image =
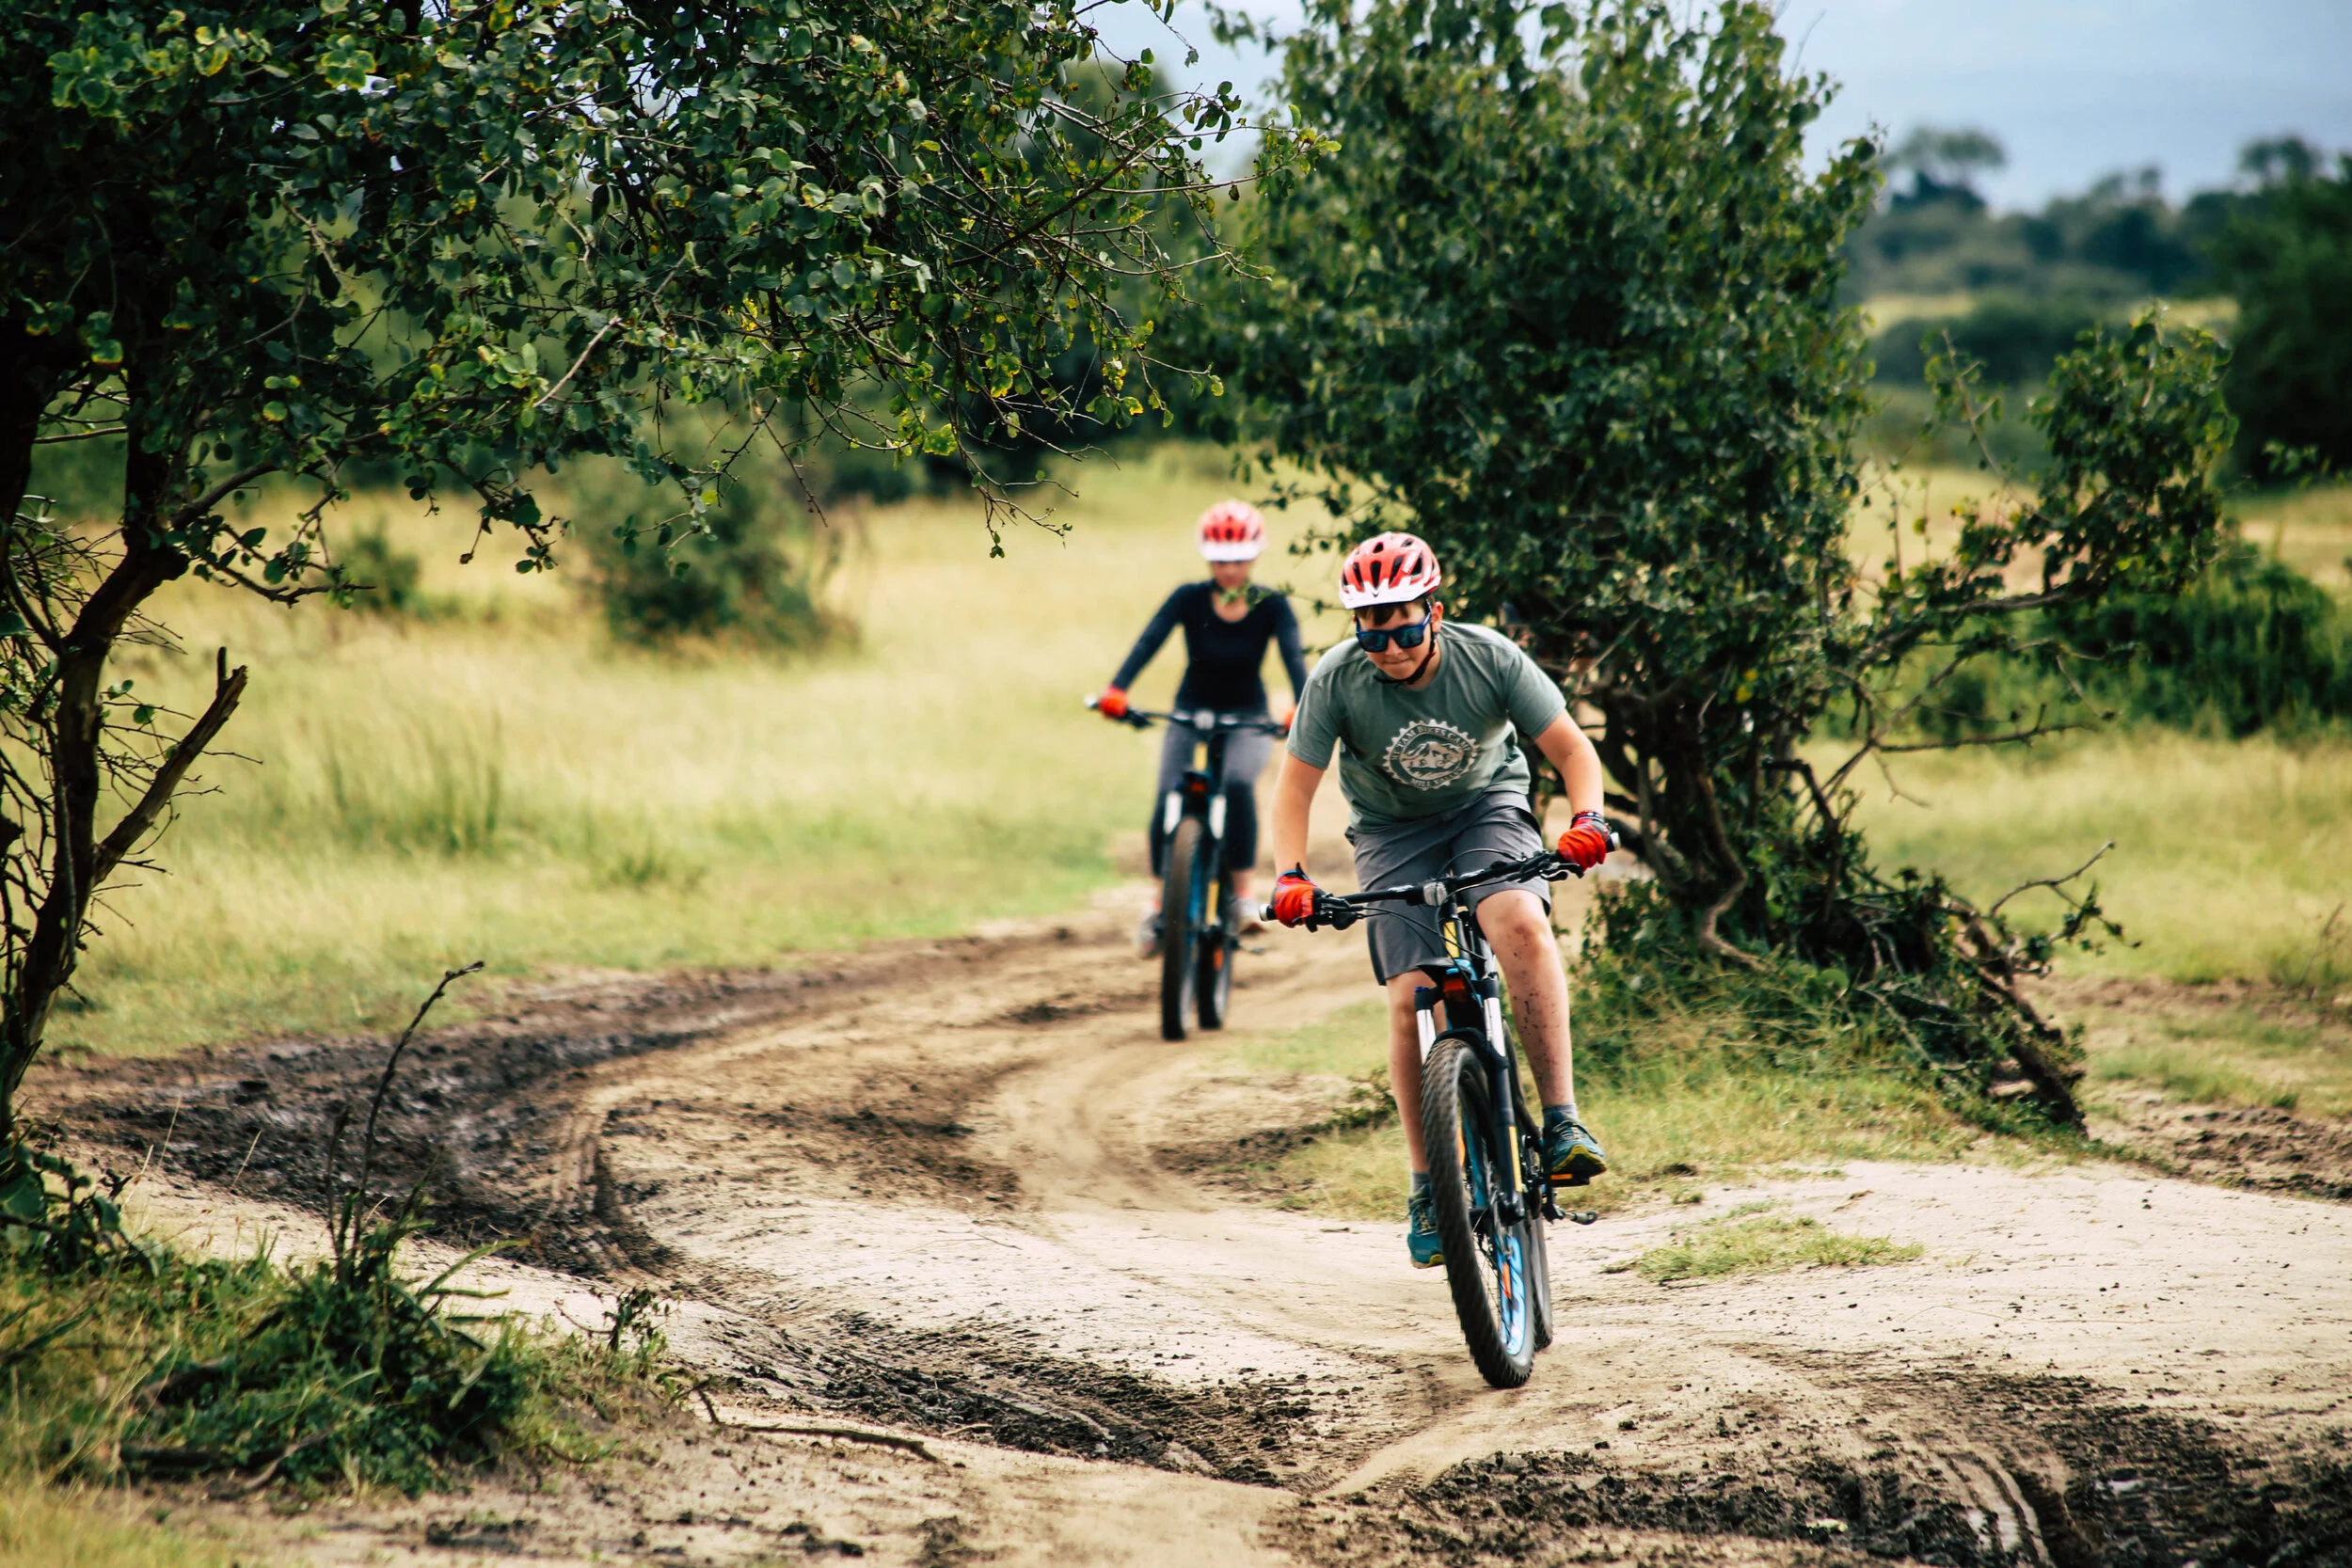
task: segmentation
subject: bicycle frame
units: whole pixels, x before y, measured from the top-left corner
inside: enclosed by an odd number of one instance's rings
[[[1171,724],[1183,723],[1194,733],[1194,759],[1206,765],[1189,768],[1163,800],[1161,824],[1164,838],[1172,842],[1177,825],[1187,816],[1200,816],[1204,825],[1202,869],[1208,874],[1195,882],[1208,884],[1205,890],[1197,889],[1196,897],[1206,897],[1202,908],[1194,911],[1196,919],[1214,921],[1222,911],[1225,835],[1229,805],[1226,795],[1226,752],[1231,736],[1248,721],[1201,709],[1191,713],[1146,714],[1144,719],[1163,718]],[[1205,725],[1198,721],[1204,716],[1214,721]]]
[[[1518,1082],[1516,1045],[1502,1021],[1501,979],[1492,952],[1462,894],[1493,881],[1582,875],[1581,869],[1546,851],[1517,862],[1499,862],[1481,870],[1412,885],[1369,890],[1349,895],[1321,895],[1309,927],[1328,924],[1343,929],[1387,903],[1420,905],[1438,910],[1445,956],[1422,967],[1432,983],[1414,991],[1421,1058],[1425,1063],[1438,1041],[1458,1038],[1472,1047],[1486,1070],[1491,1110],[1508,1158],[1510,1188],[1498,1197],[1502,1224],[1517,1224],[1532,1211],[1550,1219],[1565,1218],[1547,1180],[1529,1172],[1522,1148],[1532,1130]],[[1443,1008],[1445,1027],[1438,1028],[1438,1009]]]
[[[1501,983],[1492,953],[1469,909],[1450,895],[1440,910],[1446,958],[1422,966],[1433,985],[1416,989],[1414,1001],[1421,1058],[1424,1064],[1439,1039],[1460,1039],[1471,1046],[1486,1069],[1490,1106],[1508,1160],[1509,1184],[1495,1196],[1502,1225],[1517,1225],[1529,1213],[1530,1182],[1524,1161],[1524,1106],[1518,1084],[1515,1043],[1503,1024]],[[1561,1215],[1545,1181],[1535,1211],[1556,1219]],[[1443,1007],[1446,1028],[1438,1028],[1438,1013]]]
[[[1229,905],[1227,755],[1232,736],[1243,731],[1279,736],[1283,727],[1261,717],[1202,709],[1156,712],[1130,708],[1122,721],[1140,729],[1157,721],[1184,727],[1193,736],[1187,768],[1161,803],[1158,824],[1169,859],[1160,869],[1164,886],[1161,936],[1163,1038],[1185,1039],[1194,1011],[1202,1029],[1222,1028],[1232,985],[1232,962],[1241,943]]]

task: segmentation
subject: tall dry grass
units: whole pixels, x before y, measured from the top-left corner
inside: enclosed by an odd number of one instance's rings
[[[1982,749],[1891,758],[1887,776],[1863,776],[1860,819],[1882,866],[1913,864],[1944,872],[1969,896],[1993,898],[2032,877],[2063,874],[2112,839],[2115,846],[2093,870],[2103,906],[2125,927],[2130,942],[2063,960],[2070,973],[2153,973],[2191,982],[2236,976],[2266,978],[2315,941],[2329,912],[2352,896],[2352,745],[2337,738],[2294,744],[2261,736],[2233,743],[2142,727],[2129,732],[2043,741],[2031,751]],[[2047,894],[2028,894],[2010,908],[2028,920],[2052,921],[2058,907]]]

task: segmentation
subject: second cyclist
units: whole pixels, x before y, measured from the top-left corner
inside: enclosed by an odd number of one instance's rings
[[[1128,688],[1178,626],[1184,633],[1188,664],[1173,703],[1177,708],[1271,717],[1262,669],[1269,640],[1279,651],[1295,697],[1279,717],[1285,725],[1307,679],[1296,620],[1285,596],[1250,582],[1254,562],[1264,548],[1267,534],[1262,515],[1246,501],[1226,500],[1209,508],[1196,524],[1199,548],[1210,564],[1211,578],[1176,588],[1160,607],[1094,705],[1105,718],[1120,719],[1129,711]],[[1270,736],[1245,732],[1232,736],[1227,753],[1227,843],[1233,901],[1252,909],[1252,872],[1257,853],[1257,814],[1254,783],[1272,752]],[[1150,826],[1152,870],[1155,879],[1163,874],[1167,834],[1158,805],[1190,766],[1196,736],[1190,728],[1172,724],[1166,730]],[[1146,958],[1157,954],[1161,915],[1155,900],[1136,933],[1138,947]]]

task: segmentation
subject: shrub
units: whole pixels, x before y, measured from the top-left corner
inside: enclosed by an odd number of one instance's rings
[[[419,1227],[414,1203],[353,1235],[339,1227],[333,1258],[287,1270],[260,1254],[235,1260],[195,1259],[124,1236],[111,1202],[61,1159],[17,1147],[0,1164],[0,1358],[9,1369],[14,1398],[0,1423],[0,1447],[43,1478],[242,1476],[241,1492],[278,1479],[306,1486],[343,1481],[419,1491],[452,1486],[466,1467],[514,1450],[561,1458],[588,1457],[589,1409],[659,1411],[675,1392],[664,1370],[665,1344],[635,1296],[617,1305],[609,1335],[593,1341],[541,1333],[516,1321],[465,1317],[448,1310],[451,1300],[475,1294],[451,1283],[463,1263],[422,1284],[403,1276],[400,1244]],[[345,1217],[365,1220],[365,1206],[354,1198]]]
[[[2352,611],[2327,590],[2291,566],[2240,541],[2198,582],[2178,595],[2126,594],[2052,614],[2051,628],[2080,653],[2100,661],[2083,678],[2093,698],[2131,717],[2184,728],[2212,723],[2234,737],[2270,727],[2352,717]]]
[[[821,594],[839,560],[839,534],[818,530],[795,497],[763,495],[745,483],[729,481],[719,500],[695,520],[666,522],[644,529],[634,515],[613,527],[585,526],[594,591],[612,633],[623,641],[660,646],[693,638],[733,641],[766,649],[806,650],[846,634],[847,622],[823,605]]]
[[[2335,467],[2352,466],[2352,154],[2340,155],[2330,172],[2312,150],[2297,143],[2299,155],[2283,159],[2280,171],[2265,160],[2263,187],[2242,205],[2213,246],[2217,274],[2241,306],[2227,388],[2241,422],[2239,453],[2266,476],[2286,470],[2273,449],[2308,451]]]
[[[356,533],[341,550],[336,565],[341,591],[338,595],[349,608],[389,616],[411,616],[428,613],[432,606],[421,590],[421,563],[416,553],[394,546],[380,529]]]
[[[2119,719],[2242,737],[2268,728],[2291,732],[2352,719],[2352,609],[2293,567],[2237,539],[2201,578],[2179,594],[2129,593],[2039,616],[2030,650],[1955,671],[1915,709],[1919,729],[1940,738],[1974,737],[2005,730],[2037,712],[2082,703]],[[1929,661],[1920,660],[1909,670],[1913,691]]]
[[[1981,301],[1964,316],[1899,323],[1879,335],[1872,347],[1878,379],[1908,386],[1923,386],[1928,357],[1940,350],[1939,337],[1948,333],[1952,347],[1981,363],[1986,381],[2010,387],[2044,380],[2056,359],[2102,321],[2102,312],[2087,301],[2066,297],[2038,298],[1996,295]]]

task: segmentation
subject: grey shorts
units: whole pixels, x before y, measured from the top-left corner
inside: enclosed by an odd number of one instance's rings
[[[1367,889],[1421,882],[1474,870],[1499,860],[1519,859],[1543,848],[1541,832],[1523,791],[1506,788],[1491,791],[1448,813],[1385,827],[1348,829],[1347,837],[1354,849],[1359,887]],[[1443,955],[1443,940],[1436,911],[1419,906],[1384,905],[1365,921],[1374,973],[1380,984]],[[1534,894],[1549,911],[1550,883],[1539,880],[1491,883],[1466,895],[1472,908],[1496,893],[1517,889]]]

